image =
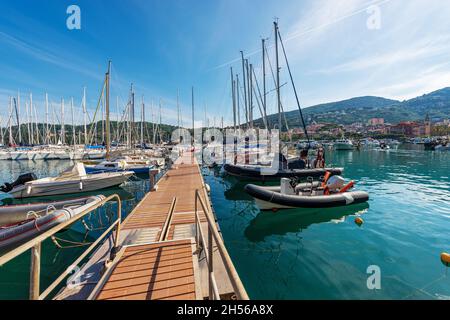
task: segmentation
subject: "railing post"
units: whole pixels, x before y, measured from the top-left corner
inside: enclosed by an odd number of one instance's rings
[[[30,300],[37,300],[39,299],[40,289],[40,271],[41,249],[41,244],[39,241],[31,250],[31,254],[30,277],[30,283],[29,294]]]
[[[150,192],[154,192],[157,191],[156,182],[156,176],[159,172],[159,170],[152,169],[149,173],[150,179],[150,184],[151,184],[150,188]]]
[[[208,223],[208,261],[209,281],[209,300],[214,300],[214,291],[212,282],[213,268],[213,238],[211,228]]]
[[[199,252],[200,241],[200,237],[198,228],[199,228],[198,214],[198,200],[197,202],[198,196],[198,190],[195,190],[195,230],[196,248],[197,252]]]
[[[120,197],[117,197],[117,216],[118,222],[116,228],[116,235],[114,241],[114,247],[111,251],[111,252],[110,258],[112,262],[115,258],[119,250],[120,237],[121,225],[122,206],[121,202]]]

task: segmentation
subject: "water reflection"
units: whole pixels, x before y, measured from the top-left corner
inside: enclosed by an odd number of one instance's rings
[[[276,212],[260,212],[250,223],[244,232],[245,237],[252,242],[257,242],[264,241],[266,237],[274,235],[285,235],[288,233],[295,233],[306,229],[310,226],[314,224],[333,222],[341,222],[347,216],[365,213],[369,207],[369,203],[365,203],[352,206],[335,208],[313,209],[301,209],[283,210]]]

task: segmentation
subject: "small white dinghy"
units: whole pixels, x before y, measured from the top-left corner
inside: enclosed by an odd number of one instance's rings
[[[131,177],[134,173],[129,171],[119,172],[111,172],[92,175],[86,173],[83,163],[78,163],[67,170],[57,177],[50,177],[29,181],[22,184],[16,185],[15,184],[12,190],[2,189],[13,197],[17,199],[22,198],[36,197],[79,193],[84,192],[89,192],[103,189],[120,185]]]
[[[72,218],[84,212],[84,211],[92,208],[105,199],[105,197],[100,195],[101,196],[96,196],[90,197],[86,204],[69,206],[63,209],[55,210],[49,210],[44,216],[36,216],[28,220],[12,225],[0,228],[0,251],[5,251],[13,248],[34,238],[39,235],[64,222],[68,221]]]

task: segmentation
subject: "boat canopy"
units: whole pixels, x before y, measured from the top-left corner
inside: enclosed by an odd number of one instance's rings
[[[76,179],[87,176],[84,165],[83,163],[77,163],[77,164],[63,172],[60,176],[55,179],[57,181],[73,179]]]

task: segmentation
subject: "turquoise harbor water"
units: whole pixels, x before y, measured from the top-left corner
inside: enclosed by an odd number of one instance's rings
[[[82,223],[78,222],[69,230],[56,235],[61,245],[69,248],[58,249],[50,239],[42,243],[41,284],[42,290],[52,283],[60,274],[70,266],[87,247],[92,242],[117,218],[117,210],[116,203],[108,203],[103,207],[87,215],[84,221],[90,230],[86,230]],[[30,263],[30,253],[27,252],[0,268],[0,299],[28,299]],[[43,162],[21,161],[0,161],[0,181],[13,181],[22,173],[33,172],[39,177],[56,176],[74,163],[70,161],[53,161]],[[122,188],[112,188],[95,193],[88,193],[66,197],[62,196],[47,198],[36,198],[32,200],[38,202],[58,199],[72,198],[96,194],[102,194],[106,196],[117,193],[122,199],[122,216],[126,217],[148,191],[150,186],[148,180],[137,178],[127,182]],[[87,246],[71,247],[72,244],[63,240],[84,244]],[[2,203],[10,203],[6,198]],[[20,203],[19,200],[13,203]]]
[[[441,251],[450,252],[450,154],[427,152],[419,150],[392,150],[388,152],[371,151],[335,152],[327,154],[328,162],[345,167],[345,177],[357,180],[357,188],[369,192],[371,198],[368,205],[335,209],[307,210],[287,210],[261,213],[250,198],[243,191],[244,183],[238,183],[233,177],[222,179],[219,173],[208,172],[206,178],[212,189],[212,200],[228,249],[250,297],[254,299],[450,299],[450,274],[440,260]],[[381,290],[371,290],[367,289],[367,268],[372,265],[380,266],[381,275]],[[366,222],[359,228],[353,220],[359,214]]]
[[[450,252],[450,154],[401,149],[387,152],[372,151],[328,152],[327,158],[333,165],[345,167],[345,177],[356,180],[358,189],[369,191],[371,199],[368,204],[344,208],[309,211],[295,210],[261,213],[243,190],[244,184],[231,177],[224,177],[223,172],[204,169],[205,180],[211,187],[211,198],[227,247],[251,299],[450,299],[450,274],[439,258],[441,252]],[[29,254],[0,268],[0,299],[14,299],[27,298],[29,271]],[[49,283],[74,260],[83,248],[58,250],[49,240],[43,245],[42,287]],[[41,176],[56,175],[71,164],[69,162],[23,163],[0,162],[0,181],[11,181],[20,173],[32,171]],[[139,180],[129,182],[121,192],[125,214],[130,212],[148,189],[148,181]],[[88,224],[101,227],[114,217],[114,203],[89,216]],[[379,266],[381,271],[381,290],[371,290],[367,288],[367,268],[372,265]],[[64,239],[90,242],[100,231],[83,234],[72,229],[57,236]],[[361,228],[353,221],[358,214],[366,221]],[[83,231],[79,225],[74,228]]]

